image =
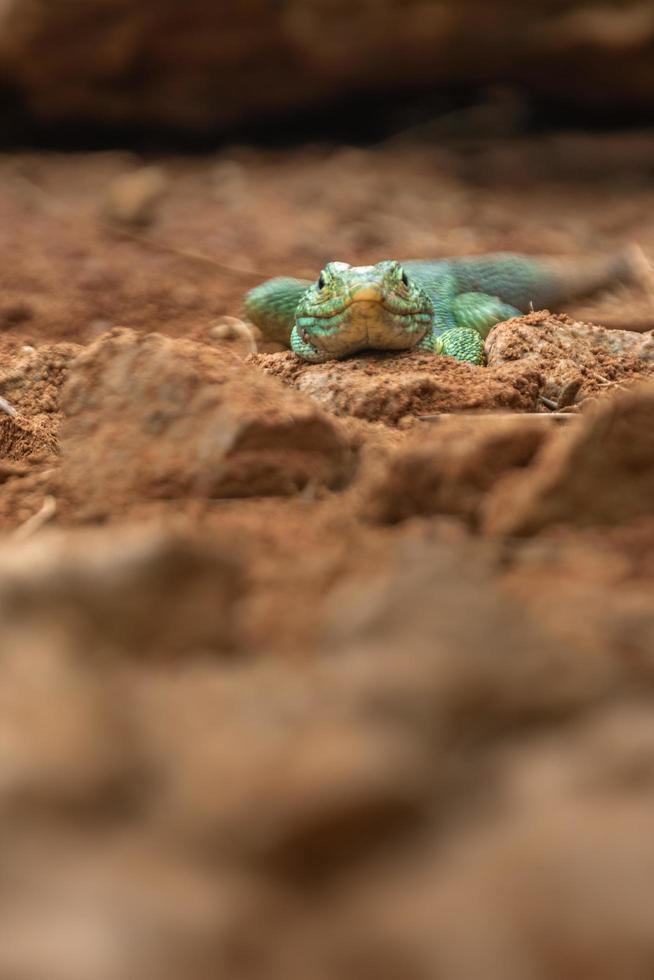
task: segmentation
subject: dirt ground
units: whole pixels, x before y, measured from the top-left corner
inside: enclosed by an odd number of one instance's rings
[[[0,160],[0,556],[0,826],[9,846],[0,860],[0,975],[37,980],[158,978],[448,980],[626,980],[654,972],[654,854],[651,824],[654,784],[654,301],[650,280],[614,288],[556,315],[536,312],[495,329],[487,343],[488,365],[475,367],[419,353],[365,355],[329,365],[309,365],[259,339],[241,320],[243,291],[270,274],[314,276],[328,259],[356,262],[511,250],[571,257],[606,254],[634,242],[654,258],[654,163],[639,137],[613,136],[567,138],[440,148],[392,142],[369,150],[326,146],[274,152],[238,146],[210,156],[145,160],[126,153],[4,155]]]

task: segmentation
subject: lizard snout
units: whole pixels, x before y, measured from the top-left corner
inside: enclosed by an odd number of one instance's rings
[[[355,287],[350,293],[350,298],[351,302],[374,302],[379,303],[383,302],[384,296],[383,291],[377,283],[364,283]]]

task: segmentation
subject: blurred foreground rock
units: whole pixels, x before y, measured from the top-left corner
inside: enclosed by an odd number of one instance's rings
[[[154,334],[142,337],[129,330],[117,330],[103,337],[78,358],[71,372],[61,405],[67,420],[62,433],[62,485],[73,500],[87,504],[89,513],[101,514],[137,498],[216,497],[241,497],[296,493],[308,484],[336,488],[344,486],[354,473],[355,459],[345,432],[310,400],[251,369],[243,368],[237,357],[229,351]]]
[[[49,123],[82,118],[101,123],[170,125],[199,130],[224,127],[313,107],[325,101],[364,94],[476,83],[508,82],[586,106],[651,106],[654,100],[654,16],[650,4],[636,0],[616,5],[580,0],[573,4],[489,2],[473,0],[426,3],[421,0],[339,3],[334,0],[287,0],[273,5],[262,0],[232,0],[215,5],[193,0],[180,6],[177,0],[75,0],[66,3],[43,0],[4,0],[0,5],[0,74],[14,101],[17,96],[37,121]]]
[[[135,654],[140,658],[230,652],[236,643],[235,606],[243,588],[240,561],[233,552],[195,536],[145,527],[127,527],[111,532],[84,530],[40,533],[23,542],[5,543],[0,547],[0,609],[3,624],[20,630],[29,622],[55,637],[63,633],[75,650],[103,649],[107,653]]]
[[[411,432],[403,445],[367,473],[362,487],[361,518],[367,521],[394,524],[417,515],[447,514],[460,518],[473,527],[478,526],[480,510],[492,488],[505,473],[528,467],[543,444],[552,434],[550,425],[541,419],[523,418],[517,415],[476,418],[451,415],[434,424],[426,424]]]
[[[654,515],[654,384],[642,385],[593,407],[576,425],[556,434],[545,447],[533,466],[522,473],[507,474],[488,501],[485,528],[492,533],[513,534],[533,534],[546,527],[559,524],[571,524],[582,527],[592,525],[618,525],[640,517]]]
[[[382,580],[354,592],[343,587],[323,607],[322,650],[308,661],[197,659],[165,664],[143,660],[139,615],[154,617],[151,639],[164,649],[179,628],[193,651],[199,621],[211,619],[209,604],[189,604],[188,593],[206,591],[194,569],[180,570],[179,595],[165,590],[153,604],[147,562],[136,562],[126,534],[101,547],[86,531],[63,536],[47,532],[40,540],[2,546],[0,557],[1,643],[0,822],[5,848],[0,866],[0,973],[32,980],[130,980],[135,976],[206,980],[222,974],[236,980],[347,980],[383,976],[389,980],[544,977],[567,980],[570,963],[602,961],[601,980],[638,980],[653,965],[651,808],[654,795],[652,685],[632,686],[638,669],[616,651],[567,646],[494,581],[492,550],[414,535],[399,544]],[[118,634],[107,618],[124,619],[126,606],[135,629]],[[109,645],[118,643],[129,657],[108,657]],[[115,576],[119,563],[141,571]],[[219,571],[208,575],[220,593]]]

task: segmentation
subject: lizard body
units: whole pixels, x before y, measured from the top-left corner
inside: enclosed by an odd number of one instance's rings
[[[354,267],[342,262],[329,262],[315,282],[290,278],[271,279],[249,292],[245,302],[247,315],[266,337],[284,344],[305,360],[316,362],[345,357],[362,350],[425,350],[478,364],[483,362],[484,339],[494,324],[537,308],[557,308],[563,303],[617,282],[631,282],[641,275],[645,261],[640,249],[632,247],[610,258],[571,262],[501,253],[477,257],[428,261],[384,261],[372,266]]]

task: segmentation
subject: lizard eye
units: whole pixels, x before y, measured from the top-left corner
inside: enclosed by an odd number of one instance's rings
[[[318,279],[317,286],[319,290],[323,289],[325,285],[325,278],[323,273],[321,272],[319,277]]]
[[[403,269],[402,271],[401,280],[405,287],[409,288],[409,280],[407,275],[405,271]]]

